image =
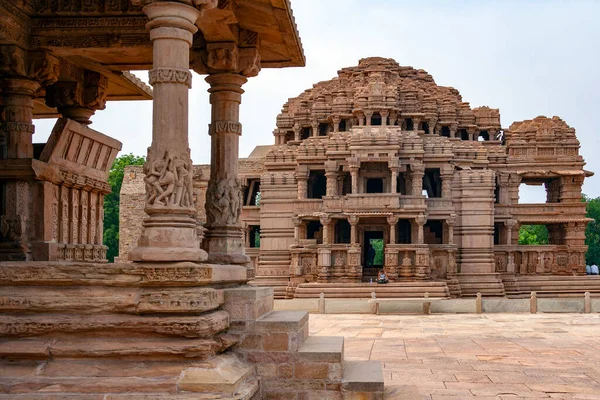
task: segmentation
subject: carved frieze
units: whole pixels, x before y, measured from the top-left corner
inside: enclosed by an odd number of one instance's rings
[[[144,180],[146,187],[146,205],[151,207],[157,205],[165,207],[173,206],[189,208],[194,206],[193,189],[193,168],[188,149],[188,153],[183,158],[172,154],[167,150],[161,158],[155,158],[150,148],[148,152],[148,157],[144,166],[144,171],[145,175]]]
[[[149,84],[154,85],[157,83],[175,83],[186,84],[190,89],[192,84],[192,75],[189,70],[185,70],[169,68],[157,68],[149,71]]]
[[[210,225],[236,225],[239,221],[239,217],[241,212],[242,200],[241,184],[239,178],[228,178],[230,179],[210,180],[207,191],[207,200],[206,204],[207,222]]]
[[[232,133],[240,135],[242,134],[242,124],[238,122],[232,121],[215,121],[209,125],[209,134]]]

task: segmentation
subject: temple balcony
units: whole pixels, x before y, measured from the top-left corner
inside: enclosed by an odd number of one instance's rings
[[[557,222],[567,222],[570,220],[579,220],[586,217],[586,203],[582,202],[571,202],[569,203],[546,203],[524,204],[495,204],[495,215],[509,215],[523,223],[554,220]]]
[[[323,208],[327,210],[354,211],[361,210],[384,211],[392,209],[425,209],[425,198],[422,196],[416,196],[402,195],[394,193],[362,193],[360,194],[349,194],[343,197],[332,197],[323,199]]]

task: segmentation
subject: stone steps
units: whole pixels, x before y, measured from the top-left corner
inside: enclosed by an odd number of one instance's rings
[[[379,361],[348,361],[344,363],[344,371],[342,379],[342,391],[344,399],[379,400],[383,399],[384,387],[384,382],[381,364]]]
[[[334,283],[328,284],[310,283],[300,284],[296,289],[295,298],[319,298],[321,293],[324,293],[325,298],[371,298],[371,293],[375,292],[378,298],[406,298],[423,297],[426,292],[433,298],[450,298],[450,293],[446,282],[422,281],[424,282],[397,282],[385,284]]]
[[[505,293],[504,286],[499,275],[494,273],[490,274],[484,273],[480,274],[474,273],[473,274],[460,273],[457,277],[460,283],[462,295],[462,297],[473,297],[480,293],[484,296],[489,297],[504,297]]]

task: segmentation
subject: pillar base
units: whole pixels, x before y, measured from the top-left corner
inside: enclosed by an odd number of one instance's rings
[[[241,227],[235,226],[214,226],[209,228],[205,235],[204,248],[208,253],[208,258],[209,262],[219,264],[232,264],[245,265],[250,263],[250,258],[244,253],[245,249]]]
[[[197,237],[195,221],[186,216],[174,216],[153,216],[144,220],[143,229],[141,236],[138,242],[138,246],[130,252],[129,257],[130,261],[163,262],[185,261],[200,262],[208,260],[207,252],[201,249]]]

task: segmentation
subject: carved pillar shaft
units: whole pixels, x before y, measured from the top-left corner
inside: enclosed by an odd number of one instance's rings
[[[189,48],[197,28],[194,24],[199,15],[199,11],[193,7],[173,1],[147,4],[143,9],[150,21],[147,25],[153,45],[153,68],[149,73],[149,81],[153,88],[153,118],[152,141],[144,167],[146,190],[146,202],[145,211],[149,216],[144,222],[141,236],[137,248],[130,253],[130,259],[134,261],[202,261],[206,259],[206,253],[200,249],[197,234],[195,218],[196,211],[193,201],[192,166],[188,141],[188,91],[191,86],[192,75],[189,69]]]
[[[4,100],[4,112],[5,116],[4,129],[6,149],[4,158],[14,159],[19,158],[33,158],[33,151],[32,136],[34,132],[33,119],[33,95],[40,86],[40,84],[28,79],[7,79],[2,86],[2,93]]]
[[[351,245],[357,244],[357,224],[355,223],[353,224],[351,224],[351,236],[350,241]]]
[[[352,194],[357,194],[358,192],[358,168],[351,168],[350,170],[351,174],[351,178]]]
[[[210,84],[211,122],[210,128],[211,144],[211,173],[208,185],[206,208],[207,214],[207,228],[205,248],[209,254],[209,261],[220,263],[246,264],[249,258],[244,254],[244,248],[242,244],[242,232],[239,223],[239,217],[241,213],[241,186],[238,177],[239,138],[242,130],[239,120],[239,109],[243,90],[241,86],[247,82],[247,78],[237,73],[217,73],[207,76],[206,81]]]
[[[391,182],[390,192],[393,193],[397,193],[397,182],[398,172],[398,168],[391,168]]]

